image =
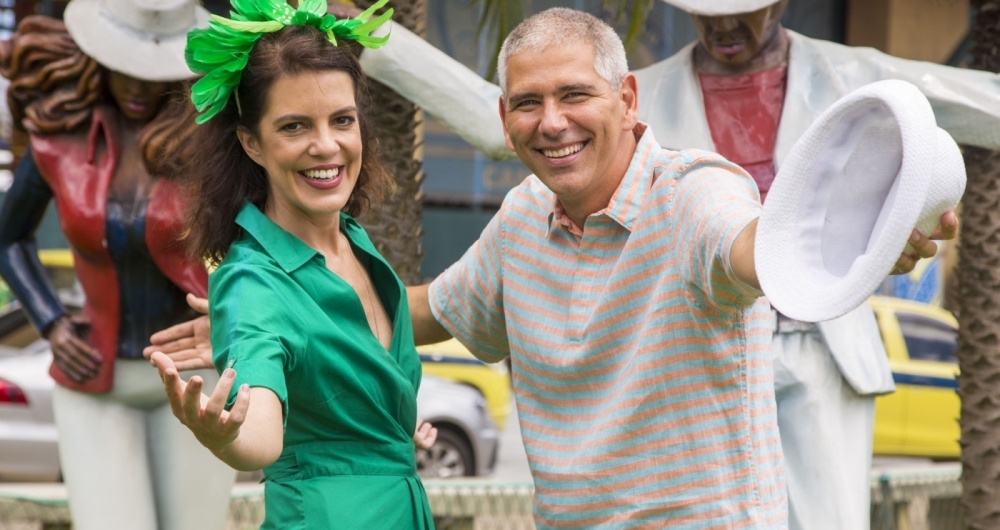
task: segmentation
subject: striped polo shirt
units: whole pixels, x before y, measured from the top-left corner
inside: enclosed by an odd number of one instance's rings
[[[580,228],[565,216],[554,194],[532,175],[507,195],[500,210],[468,252],[429,286],[432,311],[439,322],[480,358],[491,363],[510,356],[521,431],[536,489],[534,512],[538,528],[740,528],[769,529],[786,527],[786,498],[771,368],[769,311],[759,291],[739,281],[729,264],[729,250],[740,231],[760,213],[758,194],[751,177],[713,152],[662,150],[645,124],[636,126],[638,146],[622,182],[605,209],[588,217]]]

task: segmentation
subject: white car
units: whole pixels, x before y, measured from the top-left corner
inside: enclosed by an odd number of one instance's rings
[[[47,342],[39,336],[15,303],[9,305],[0,316],[0,480],[51,481],[60,480],[57,431],[54,422],[51,398],[55,383],[48,373],[52,355]],[[498,434],[496,426],[489,414],[483,396],[473,388],[425,374],[417,398],[419,416],[439,428],[438,440],[430,450],[417,452],[418,473],[425,477],[442,478],[488,474],[496,460]]]

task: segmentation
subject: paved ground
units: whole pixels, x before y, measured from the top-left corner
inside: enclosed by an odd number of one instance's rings
[[[510,403],[511,410],[503,432],[500,436],[497,464],[493,473],[490,477],[490,481],[507,483],[516,482],[531,482],[531,477],[525,452],[523,448],[514,400],[512,399]]]

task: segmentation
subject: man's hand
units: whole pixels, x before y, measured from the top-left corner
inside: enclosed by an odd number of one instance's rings
[[[237,373],[231,368],[225,371],[210,397],[202,393],[203,381],[200,376],[192,376],[186,384],[180,377],[178,371],[170,357],[158,351],[150,355],[151,363],[157,367],[173,413],[182,423],[189,428],[201,444],[215,453],[226,449],[239,435],[240,429],[245,421],[250,401],[250,392],[247,385],[243,385],[239,390],[236,401],[230,411],[223,410]]]
[[[426,450],[430,449],[436,440],[438,430],[432,426],[433,425],[418,418],[417,421],[417,427],[413,439],[417,449]]]
[[[919,260],[933,257],[937,251],[937,245],[933,240],[951,240],[957,236],[959,228],[959,220],[952,210],[942,214],[939,226],[930,236],[925,236],[914,228],[907,243],[913,248],[908,253],[906,249],[897,261],[891,273],[895,275],[907,274],[913,270]]]
[[[150,338],[151,345],[144,349],[143,354],[148,360],[154,352],[161,352],[169,357],[178,371],[213,368],[210,330],[210,322],[208,316],[208,300],[188,293],[187,298],[188,305],[197,312],[205,315],[169,328],[156,333]]]

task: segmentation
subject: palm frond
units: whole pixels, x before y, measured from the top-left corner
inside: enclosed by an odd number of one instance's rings
[[[496,75],[498,56],[503,43],[510,31],[523,21],[525,17],[525,9],[524,0],[470,0],[470,6],[480,8],[480,18],[477,30],[477,39],[485,33],[494,37],[490,52],[491,59],[485,75],[486,79],[492,80]]]
[[[636,41],[641,38],[642,34],[645,29],[645,22],[654,7],[654,0],[603,0],[603,6],[606,11],[611,13],[615,21],[615,26],[620,26],[628,17],[628,27],[624,42],[626,50],[631,50]]]

